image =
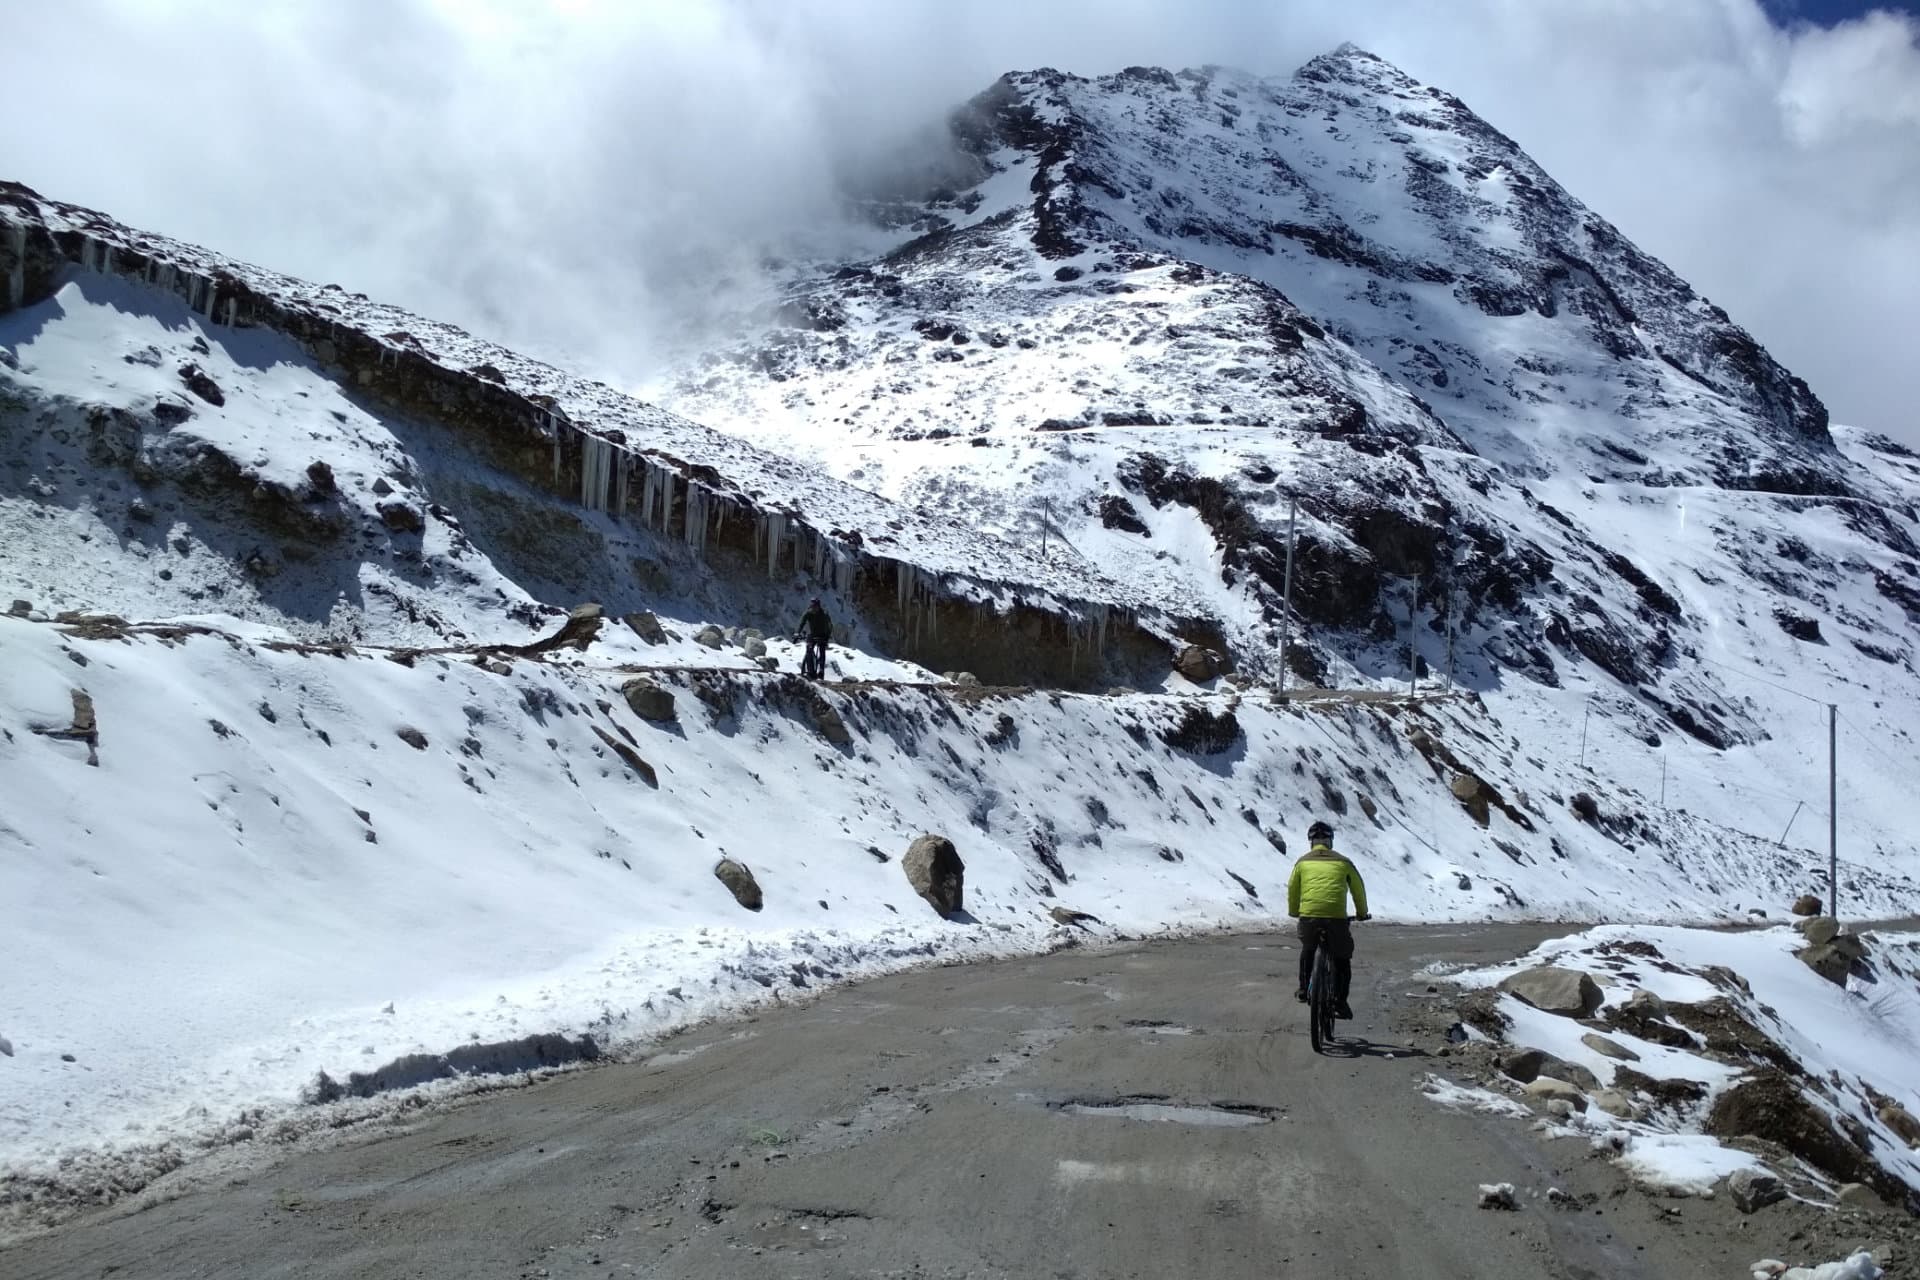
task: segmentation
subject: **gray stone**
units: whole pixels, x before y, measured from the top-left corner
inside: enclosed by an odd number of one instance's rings
[[[724,633],[718,626],[710,624],[698,630],[694,637],[695,642],[710,649],[719,649],[724,645],[725,641]]]
[[[951,677],[954,684],[963,687],[978,687],[982,684],[977,675],[970,672],[956,672]]]
[[[1591,976],[1581,971],[1551,966],[1540,966],[1510,976],[1500,983],[1500,989],[1543,1011],[1569,1017],[1582,1018],[1590,1016],[1602,1002],[1602,992]]]
[[[1822,901],[1817,895],[1809,894],[1803,894],[1794,901],[1790,910],[1794,916],[1818,916],[1821,911]]]
[[[1835,984],[1844,986],[1855,959],[1841,948],[1831,942],[1824,945],[1805,948],[1796,953],[1801,960],[1822,977]]]
[[[1478,776],[1470,772],[1463,771],[1455,774],[1450,783],[1451,792],[1478,825],[1485,826],[1490,823],[1490,809],[1486,786]]]
[[[852,736],[844,721],[836,709],[819,694],[814,693],[809,702],[809,711],[817,730],[831,743],[837,746],[851,745]]]
[[[1523,1087],[1526,1094],[1536,1100],[1548,1102],[1555,1100],[1564,1101],[1577,1110],[1585,1111],[1588,1104],[1586,1097],[1579,1088],[1567,1081],[1543,1075],[1529,1082]]]
[[[1820,946],[1830,943],[1838,936],[1840,929],[1838,921],[1830,917],[1814,916],[1797,922],[1796,927],[1812,946]]]
[[[1593,1032],[1582,1034],[1581,1040],[1584,1045],[1605,1057],[1622,1061],[1637,1061],[1641,1058],[1638,1053],[1610,1038]]]
[[[915,891],[943,917],[948,917],[964,909],[964,865],[952,841],[937,834],[923,834],[913,841],[901,861],[902,869]]]
[[[14,599],[11,604],[8,611],[11,617],[27,617],[33,613],[32,603],[23,599]]]
[[[424,517],[418,509],[406,502],[392,501],[377,504],[376,510],[383,524],[392,532],[419,533],[424,531],[425,525]]]
[[[428,745],[428,738],[419,730],[411,726],[401,726],[396,731],[396,736],[415,749],[424,751]]]
[[[1752,1168],[1743,1168],[1730,1175],[1727,1182],[1728,1194],[1741,1213],[1749,1214],[1786,1198],[1787,1192],[1781,1180],[1769,1172]]]
[[[646,677],[637,677],[623,685],[621,691],[629,706],[636,715],[643,719],[655,722],[667,722],[677,719],[677,711],[672,693]]]
[[[748,658],[757,659],[766,656],[767,648],[764,640],[750,636],[742,638],[741,647],[743,652]]]
[[[1920,1122],[1903,1106],[1897,1102],[1889,1101],[1878,1107],[1876,1117],[1909,1146],[1920,1146]]]
[[[1642,989],[1637,991],[1626,1002],[1625,1008],[1632,1013],[1655,1018],[1665,1018],[1669,1011],[1667,1003],[1651,990]]]
[[[761,911],[763,904],[763,894],[752,873],[745,865],[731,858],[722,858],[714,868],[714,875],[727,887],[739,905],[750,911]]]
[[[376,477],[371,486],[372,492],[377,496],[387,496],[394,492],[392,484],[384,477]]]
[[[760,669],[769,672],[777,672],[780,668],[779,660],[771,656],[762,656],[755,660]]]

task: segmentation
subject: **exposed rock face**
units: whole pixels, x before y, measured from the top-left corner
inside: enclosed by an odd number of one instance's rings
[[[1800,959],[1822,977],[1838,985],[1844,985],[1855,964],[1866,957],[1865,943],[1857,935],[1839,934],[1823,944],[1812,945],[1796,953]]]
[[[657,722],[673,721],[678,717],[673,693],[646,677],[636,677],[622,686],[622,693],[632,711],[642,719]]]
[[[1749,1136],[1775,1142],[1799,1158],[1841,1182],[1865,1182],[1878,1186],[1890,1181],[1866,1153],[1833,1126],[1823,1109],[1808,1100],[1788,1076],[1765,1068],[1733,1085],[1716,1099],[1703,1126],[1705,1132],[1717,1137]]]
[[[816,691],[809,690],[808,709],[815,727],[826,740],[836,746],[849,746],[853,741],[851,732],[836,708]]]
[[[1490,807],[1485,785],[1478,776],[1470,772],[1455,773],[1450,785],[1452,793],[1477,823],[1484,827],[1490,824]]]
[[[596,724],[592,726],[594,733],[622,762],[632,772],[648,786],[657,789],[659,785],[657,773],[632,745],[615,736]]]
[[[553,635],[517,649],[518,654],[534,655],[562,648],[586,650],[598,636],[604,621],[604,611],[598,603],[585,603],[572,609],[560,630]]]
[[[1185,705],[1178,723],[1162,731],[1160,736],[1170,747],[1196,755],[1214,755],[1226,751],[1242,739],[1243,731],[1232,710],[1216,712],[1198,703],[1189,702]]]
[[[1551,966],[1541,966],[1511,975],[1500,983],[1500,988],[1542,1011],[1575,1018],[1589,1017],[1602,1004],[1603,994],[1591,976],[1581,971]]]
[[[714,874],[727,888],[739,904],[747,910],[757,912],[763,908],[762,891],[751,871],[743,864],[731,858],[722,858],[715,867]]]
[[[964,909],[964,865],[952,841],[941,835],[924,834],[914,840],[901,860],[902,868],[915,891],[943,917],[950,917]]]
[[[425,525],[423,516],[415,506],[402,500],[378,503],[376,509],[382,522],[388,529],[396,532],[417,534],[424,531]]]

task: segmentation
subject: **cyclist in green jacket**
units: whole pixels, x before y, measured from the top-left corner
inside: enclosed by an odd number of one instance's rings
[[[1350,1019],[1354,1016],[1348,1002],[1354,944],[1348,918],[1347,899],[1351,890],[1355,919],[1369,919],[1364,883],[1356,867],[1345,856],[1333,851],[1333,828],[1324,821],[1315,821],[1308,830],[1310,850],[1296,862],[1288,881],[1288,914],[1299,921],[1299,936],[1302,946],[1296,1000],[1307,1001],[1307,988],[1317,948],[1327,946],[1334,973],[1337,1018]]]

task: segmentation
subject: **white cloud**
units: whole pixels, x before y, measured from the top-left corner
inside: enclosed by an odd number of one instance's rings
[[[299,274],[337,280],[525,346],[578,353],[603,369],[640,379],[676,344],[697,340],[715,299],[753,288],[759,246],[796,230],[833,228],[834,177],[1014,68],[1048,64],[1091,74],[1133,64],[1227,63],[1275,75],[1348,38],[1459,96],[1528,149],[1571,190],[1727,308],[1847,419],[1920,439],[1920,365],[1907,350],[1920,325],[1920,53],[1912,20],[1883,12],[1836,28],[1777,29],[1751,0],[1465,0],[1441,8],[1410,0],[1051,0],[976,0],[966,5],[879,0],[688,0],[670,5],[583,0],[352,0],[236,6],[219,0],[74,0],[9,16],[12,111],[0,114],[0,171],[59,197]]]

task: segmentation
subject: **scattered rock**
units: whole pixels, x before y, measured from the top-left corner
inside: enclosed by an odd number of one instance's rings
[[[1480,1184],[1478,1206],[1483,1209],[1515,1211],[1518,1207],[1513,1183],[1503,1183],[1494,1184]]]
[[[424,751],[428,745],[428,738],[419,730],[411,726],[402,726],[396,730],[396,736],[415,749]]]
[[[1815,916],[1797,921],[1796,927],[1813,947],[1823,946],[1833,941],[1840,931],[1839,923],[1833,917]]]
[[[1584,972],[1555,966],[1539,966],[1510,976],[1499,984],[1501,990],[1507,991],[1526,1003],[1545,1012],[1576,1018],[1590,1017],[1603,1001],[1602,992],[1591,976]]]
[[[1849,940],[1842,935],[1823,945],[1811,946],[1796,952],[1797,957],[1822,977],[1837,985],[1844,986],[1858,957],[1855,948],[1843,945]]]
[[[646,677],[636,677],[622,686],[622,693],[632,711],[642,719],[655,722],[668,722],[677,719],[677,710],[672,692]]]
[[[409,503],[398,501],[377,503],[376,510],[383,524],[391,531],[406,533],[422,533],[425,526],[424,518],[420,511]]]
[[[1868,1155],[1834,1127],[1822,1108],[1807,1098],[1789,1077],[1777,1069],[1763,1068],[1733,1085],[1715,1099],[1702,1128],[1706,1134],[1723,1138],[1747,1136],[1777,1143],[1790,1153],[1840,1182],[1864,1182],[1883,1176]]]
[[[1195,684],[1204,684],[1218,677],[1221,672],[1221,663],[1218,653],[1190,643],[1181,650],[1175,660],[1175,667],[1182,676]]]
[[[767,648],[764,640],[751,636],[745,636],[741,643],[742,652],[748,657],[757,660],[767,655]]]
[[[1587,1090],[1598,1088],[1598,1081],[1591,1071],[1579,1064],[1567,1062],[1536,1048],[1529,1048],[1505,1055],[1498,1060],[1497,1064],[1502,1073],[1519,1083],[1527,1084],[1544,1075],[1571,1082]]]
[[[1528,1096],[1541,1101],[1563,1100],[1579,1111],[1585,1111],[1588,1105],[1586,1096],[1579,1088],[1565,1080],[1543,1075],[1527,1083],[1522,1089]]]
[[[1162,730],[1159,736],[1170,747],[1195,755],[1214,755],[1226,751],[1241,739],[1243,731],[1233,711],[1225,710],[1217,713],[1196,702],[1189,702],[1184,707],[1181,720],[1174,726]]]
[[[1581,1040],[1584,1045],[1605,1057],[1621,1061],[1637,1061],[1641,1058],[1637,1052],[1605,1036],[1590,1032],[1582,1035]]]
[[[14,1050],[10,1041],[5,1036],[0,1036],[0,1056],[10,1057],[14,1057]]]
[[[950,917],[964,908],[964,865],[952,841],[941,835],[923,834],[914,840],[902,859],[902,867],[913,889],[943,917]]]
[[[695,642],[710,649],[720,649],[726,642],[724,633],[718,626],[709,624],[698,631],[694,636]]]
[[[1050,908],[1049,913],[1052,919],[1062,925],[1083,927],[1088,923],[1101,923],[1097,917],[1087,913],[1057,905]]]
[[[780,668],[779,660],[771,656],[763,656],[754,660],[761,670],[768,672],[777,672]]]
[[[981,686],[981,681],[974,673],[962,671],[953,673],[950,678],[955,685],[962,687],[976,688]]]
[[[331,466],[323,460],[315,460],[308,465],[306,472],[312,492],[316,495],[323,496],[334,494],[338,487]]]
[[[656,616],[650,611],[640,611],[623,616],[622,621],[644,642],[650,645],[666,644],[667,637]]]
[[[31,615],[34,611],[31,602],[23,599],[16,599],[11,602],[8,612],[10,616],[23,618]]]
[[[376,477],[370,486],[371,490],[375,495],[384,497],[393,493],[394,489],[391,483],[384,477]]]
[[[128,509],[128,515],[130,519],[141,522],[149,522],[153,519],[155,514],[153,509],[144,499],[137,497],[130,502]]]
[[[723,858],[715,865],[714,874],[728,889],[739,904],[748,910],[758,912],[763,908],[763,894],[752,873],[745,865],[731,858]]]
[[[596,724],[591,727],[602,742],[620,758],[622,762],[649,786],[657,789],[659,784],[656,772],[650,764],[635,751],[633,747],[608,732]]]
[[[215,406],[224,406],[224,395],[217,383],[194,363],[189,363],[178,368],[178,375],[188,390],[203,400]]]
[[[1598,803],[1590,793],[1581,792],[1573,795],[1569,802],[1571,808],[1581,820],[1590,823],[1598,823],[1600,815]]]
[[[1792,914],[1796,916],[1818,916],[1822,908],[1822,901],[1819,896],[1811,894],[1804,894],[1795,900],[1790,909]]]
[[[1766,1171],[1749,1167],[1735,1171],[1727,1180],[1728,1194],[1741,1213],[1750,1214],[1769,1205],[1784,1200],[1787,1196],[1787,1189],[1779,1178]]]

